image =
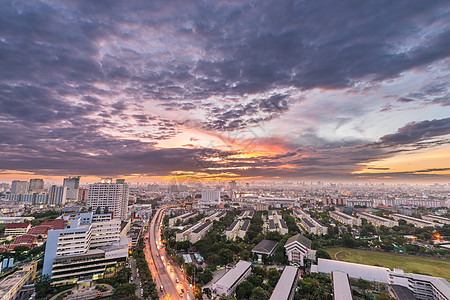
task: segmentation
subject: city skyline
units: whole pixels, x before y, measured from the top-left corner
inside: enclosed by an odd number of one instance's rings
[[[6,1],[0,10],[0,181],[23,180],[42,177],[46,181],[61,181],[66,176],[81,175],[84,182],[95,182],[101,177],[123,178],[132,182],[173,181],[288,181],[450,183],[450,71],[450,5],[445,1],[348,2],[248,1],[181,2],[175,1],[79,2],[22,2]]]

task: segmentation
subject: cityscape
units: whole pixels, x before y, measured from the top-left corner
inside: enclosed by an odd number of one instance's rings
[[[446,1],[300,1],[296,0],[150,1],[4,1],[0,7],[0,300],[153,300],[157,299],[248,300],[450,300],[450,3]]]

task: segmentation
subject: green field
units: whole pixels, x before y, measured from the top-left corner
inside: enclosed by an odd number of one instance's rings
[[[391,269],[396,268],[402,269],[407,273],[417,273],[430,275],[445,278],[450,281],[450,259],[434,259],[434,258],[409,255],[396,254],[387,252],[370,251],[337,247],[339,248],[330,248],[326,250],[334,260],[344,261],[369,265],[374,265],[386,267]]]

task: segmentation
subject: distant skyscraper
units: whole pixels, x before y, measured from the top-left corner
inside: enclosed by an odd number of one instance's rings
[[[13,180],[11,186],[11,193],[14,194],[26,194],[28,191],[28,182],[26,181]]]
[[[106,208],[114,213],[114,218],[120,218],[121,220],[125,220],[127,216],[129,189],[127,185],[124,180],[119,180],[115,183],[112,183],[112,178],[103,178],[100,183],[92,184],[89,185],[88,197],[87,206],[92,208],[94,212],[99,206],[102,211]]]
[[[198,202],[199,204],[210,205],[218,205],[220,204],[220,200],[221,192],[218,190],[203,190],[202,193],[202,197],[200,201]]]
[[[234,180],[229,182],[229,196],[231,200],[235,200],[235,191],[237,186],[236,181],[235,182]]]
[[[78,198],[76,198],[80,201],[87,201],[88,197],[88,189],[84,188],[79,188],[78,191]]]
[[[78,192],[80,180],[80,176],[76,176],[72,177],[64,178],[63,185],[63,186],[67,187],[67,200],[78,200]]]
[[[30,179],[29,184],[29,191],[32,192],[40,191],[44,190],[44,180],[42,179]]]
[[[50,190],[48,196],[48,204],[52,205],[56,205],[60,206],[65,204],[66,203],[67,195],[67,187],[65,186],[59,186],[53,185]]]

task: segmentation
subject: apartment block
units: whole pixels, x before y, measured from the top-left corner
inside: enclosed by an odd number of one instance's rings
[[[215,295],[220,296],[230,297],[234,295],[237,286],[247,278],[251,273],[251,263],[246,261],[241,260],[231,269],[217,281],[212,285],[212,290]]]
[[[103,178],[100,183],[90,184],[88,193],[87,206],[92,208],[93,212],[99,207],[102,211],[106,209],[114,213],[114,218],[119,218],[123,221],[127,218],[128,208],[129,187],[123,180],[117,179],[115,184],[113,183],[111,178]]]
[[[198,212],[190,212],[183,214],[169,219],[169,226],[175,226],[176,223],[181,223],[181,224],[186,222],[187,221],[191,218],[193,218],[198,215]]]
[[[427,221],[434,222],[438,222],[444,224],[450,224],[450,219],[438,216],[432,215],[423,215],[422,218]]]
[[[120,220],[114,219],[112,213],[97,214],[91,213],[81,213],[73,216],[62,216],[57,219],[63,222],[55,222],[63,226],[54,226],[61,229],[53,229],[48,232],[44,261],[43,274],[50,276],[53,285],[74,283],[87,280],[96,280],[104,277],[106,273],[111,272],[118,266],[124,263],[128,256],[128,243],[126,238],[120,238]]]
[[[351,226],[355,225],[360,226],[361,224],[361,220],[357,218],[353,217],[341,212],[337,211],[330,211],[329,213],[330,217],[338,221]]]
[[[434,227],[436,226],[441,227],[445,224],[434,223],[436,222],[427,221],[422,219],[414,218],[409,216],[398,214],[392,214],[393,218],[398,221],[398,220],[402,219],[406,221],[408,223],[410,223],[420,228],[427,227]]]
[[[377,216],[373,214],[365,212],[359,212],[357,213],[360,218],[364,218],[368,220],[367,221],[378,227],[382,226],[391,227],[398,226],[398,221],[396,221]]]
[[[10,223],[6,225],[4,235],[7,236],[19,236],[25,234],[30,230],[31,226],[31,224],[29,223]]]
[[[184,241],[190,241],[191,243],[195,243],[204,237],[209,231],[212,227],[213,226],[213,222],[208,220],[209,221],[202,220],[191,226],[186,227],[185,229],[177,233],[176,234],[176,240],[177,242]]]

